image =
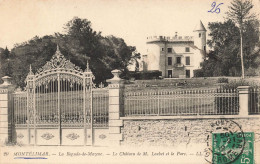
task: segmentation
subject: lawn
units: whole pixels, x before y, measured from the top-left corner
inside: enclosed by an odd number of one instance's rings
[[[203,78],[194,78],[180,79],[176,78],[168,79],[161,79],[147,80],[143,80],[127,81],[125,87],[125,91],[130,91],[147,90],[145,91],[152,90],[167,90],[170,88],[178,90],[185,89],[214,89],[218,88],[223,85],[225,85],[225,83],[218,83],[218,79],[221,78],[227,78],[230,84],[231,83],[236,81],[240,81],[242,79],[239,77],[207,77]],[[248,82],[248,83],[260,86],[260,77],[247,77],[242,81]]]

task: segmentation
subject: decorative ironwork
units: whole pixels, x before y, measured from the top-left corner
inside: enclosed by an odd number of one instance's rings
[[[41,136],[41,137],[46,140],[49,140],[53,138],[54,136],[54,135],[50,133],[46,133]]]
[[[70,61],[65,59],[64,55],[60,52],[59,47],[58,45],[57,48],[57,49],[51,60],[46,63],[42,68],[37,71],[37,74],[40,74],[51,70],[60,69],[71,70],[75,70],[79,72],[83,72],[78,66],[74,66],[76,65],[70,62]]]
[[[27,75],[34,75],[33,71],[32,73],[32,68],[30,63],[29,74]]]
[[[98,136],[100,137],[99,138],[103,140],[104,139],[107,137],[106,135],[102,134]]]
[[[38,87],[42,85],[46,85],[51,82],[57,81],[58,79],[58,78],[57,74],[51,74],[49,75],[48,75],[43,78],[39,78],[36,80],[35,81],[35,87]]]
[[[35,119],[37,124],[53,124],[58,123],[59,118],[58,114],[54,113],[50,113],[52,114],[43,114],[34,116],[37,118]]]
[[[87,63],[86,67],[85,72],[91,72],[90,68],[89,67],[89,61],[87,59]]]
[[[87,60],[86,68],[84,72],[77,66],[76,66],[64,57],[61,53],[57,45],[57,50],[51,59],[41,68],[34,73],[30,64],[29,72],[26,79],[26,87],[23,96],[20,92],[13,96],[14,120],[16,126],[25,126],[28,130],[34,129],[31,134],[35,136],[35,134],[38,128],[57,128],[60,130],[66,127],[72,128],[77,127],[82,127],[85,129],[91,129],[95,127],[107,127],[108,123],[108,91],[104,87],[102,83],[100,91],[93,95],[92,89],[94,89],[96,85],[92,82],[95,78],[89,66],[89,62]],[[53,139],[54,135],[50,133],[44,133],[41,137],[47,140]],[[78,139],[79,135],[74,133],[72,133],[66,136],[66,137],[72,140]],[[93,134],[89,134],[84,138],[91,138]],[[34,144],[37,144],[36,139]]]
[[[17,138],[21,139],[25,136],[23,134],[19,133],[17,136]]]
[[[80,137],[78,134],[74,133],[71,133],[66,136],[66,137],[71,140],[75,140]]]
[[[82,77],[80,77],[70,74],[66,74],[62,73],[61,75],[60,73],[60,80],[66,81],[70,82],[70,83],[72,86],[72,88],[74,83],[75,85],[75,83],[83,85],[83,81]]]

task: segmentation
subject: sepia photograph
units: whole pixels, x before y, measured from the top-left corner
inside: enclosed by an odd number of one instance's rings
[[[97,163],[154,164],[168,163],[173,164],[256,164],[260,162],[260,0],[100,0],[0,0],[0,164],[70,164],[74,163],[91,164]]]

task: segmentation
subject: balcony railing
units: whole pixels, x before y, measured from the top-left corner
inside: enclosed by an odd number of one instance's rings
[[[173,65],[175,66],[173,67],[184,67],[184,64],[179,63],[177,63]]]

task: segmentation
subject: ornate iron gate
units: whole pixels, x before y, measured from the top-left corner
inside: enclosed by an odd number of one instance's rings
[[[27,115],[28,143],[38,145],[92,145],[93,141],[92,142],[93,122],[92,101],[93,75],[89,68],[88,63],[86,70],[83,71],[68,60],[66,60],[57,47],[57,50],[52,59],[34,74],[31,69],[31,68],[26,80],[27,84],[26,91],[27,89]]]

